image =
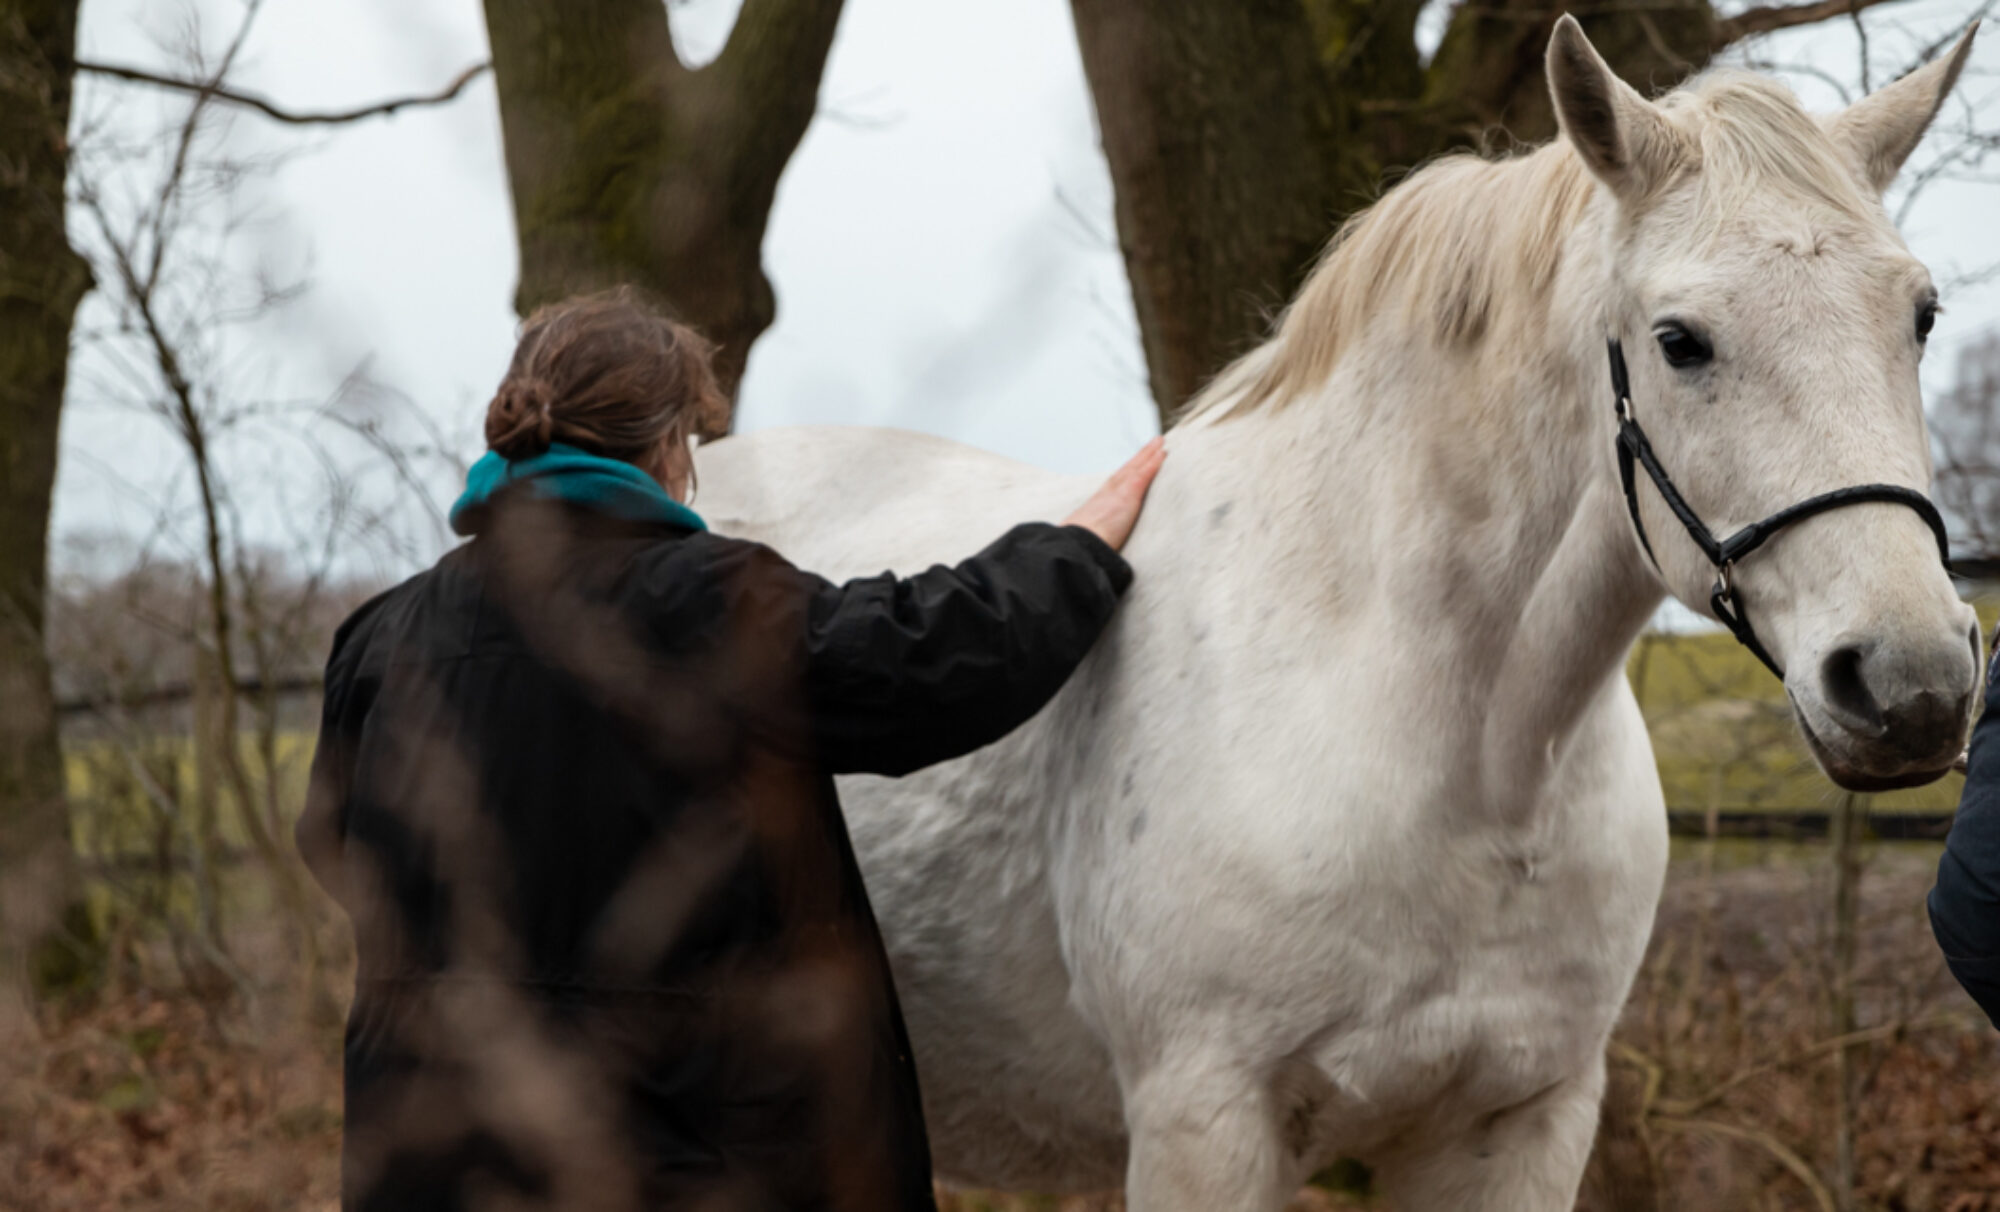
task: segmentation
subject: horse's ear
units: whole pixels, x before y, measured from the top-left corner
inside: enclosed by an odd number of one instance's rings
[[[1636,203],[1673,173],[1683,156],[1683,139],[1662,113],[1616,76],[1587,38],[1577,20],[1566,14],[1557,21],[1546,55],[1547,74],[1554,108],[1563,132],[1590,171],[1612,189],[1621,200]]]
[[[1887,189],[1921,139],[1959,77],[1970,52],[1978,25],[1976,21],[1947,54],[1873,93],[1826,121],[1830,136],[1854,159],[1866,184],[1879,193]]]

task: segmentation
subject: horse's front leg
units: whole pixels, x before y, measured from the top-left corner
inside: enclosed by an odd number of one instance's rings
[[[1418,1141],[1376,1166],[1376,1180],[1390,1207],[1405,1212],[1452,1209],[1468,1212],[1568,1212],[1574,1205],[1598,1125],[1605,1070],[1601,1056],[1587,1071],[1565,1080],[1519,1104],[1485,1116],[1461,1130]]]
[[[1129,1212],[1279,1212],[1306,1177],[1282,1137],[1281,1123],[1266,1083],[1256,1074],[1204,1058],[1152,1066],[1124,1089],[1130,1144],[1126,1193]]]

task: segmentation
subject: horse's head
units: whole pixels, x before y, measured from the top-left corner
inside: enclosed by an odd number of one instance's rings
[[[1570,18],[1562,19],[1548,52],[1550,86],[1565,136],[1606,193],[1609,276],[1601,303],[1610,333],[1623,341],[1637,417],[1685,500],[1719,537],[1832,489],[1876,483],[1927,491],[1931,467],[1917,369],[1938,305],[1932,279],[1901,241],[1879,200],[1955,83],[1971,43],[1970,32],[1947,55],[1831,117],[1814,121],[1779,84],[1742,74],[1714,74],[1654,105],[1616,78]],[[1962,747],[1978,682],[1980,638],[1975,615],[1956,595],[1925,517],[1905,504],[1878,501],[1833,508],[1790,524],[1730,571],[1736,595],[1777,664],[1812,751],[1835,782],[1857,790],[1926,783],[1944,773]],[[1706,613],[1717,571],[1641,471],[1638,506],[1666,585],[1678,599]]]

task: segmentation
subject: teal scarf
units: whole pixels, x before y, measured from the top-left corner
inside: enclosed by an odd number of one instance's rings
[[[454,532],[464,536],[476,533],[482,522],[481,512],[504,487],[522,483],[534,497],[581,505],[625,520],[669,523],[697,531],[708,529],[700,516],[668,495],[657,481],[633,464],[591,454],[577,447],[557,443],[539,456],[511,462],[490,451],[473,465],[468,474],[465,491],[450,509],[449,522]]]

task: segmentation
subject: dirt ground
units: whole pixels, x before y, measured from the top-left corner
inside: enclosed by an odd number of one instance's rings
[[[1612,1050],[1612,1087],[1581,1210],[1840,1209],[1842,1090],[1850,1091],[1854,1208],[1901,1212],[2000,1212],[2000,1036],[1980,1020],[1939,962],[1922,914],[1935,848],[1885,845],[1872,854],[1865,872],[1853,979],[1843,985],[1833,959],[1832,876],[1824,848],[1726,844],[1706,866],[1697,846],[1678,850],[1653,944]],[[0,1209],[38,1212],[328,1210],[336,1208],[339,1127],[338,1012],[276,984],[254,1005],[212,1005],[156,979],[138,981],[36,1023],[10,998],[0,1008]],[[1109,1212],[1123,1206],[1116,1197],[1058,1199],[943,1193],[944,1212]],[[1344,1190],[1308,1189],[1293,1206],[1299,1212],[1375,1206],[1360,1168],[1345,1167]],[[260,973],[282,972],[289,961],[275,937],[247,937],[243,950]],[[1851,988],[1857,1032],[1846,1050],[1831,1044],[1841,988]]]

